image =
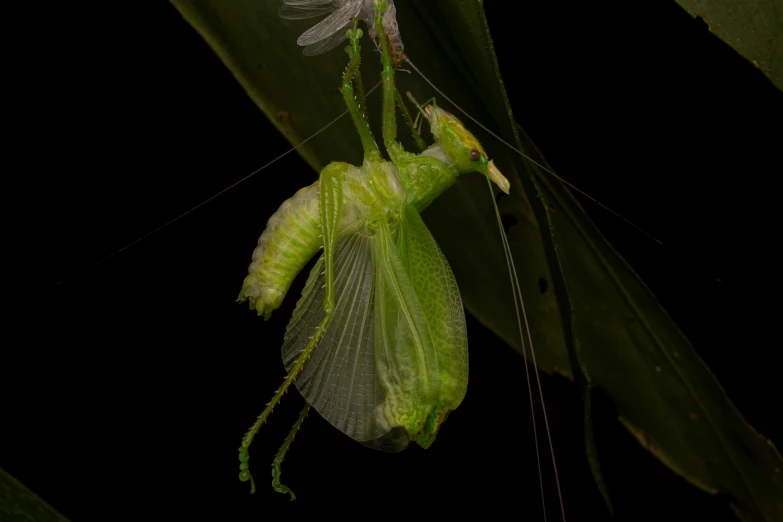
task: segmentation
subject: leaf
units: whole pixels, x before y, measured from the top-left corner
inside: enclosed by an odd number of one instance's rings
[[[250,0],[233,0],[229,2],[206,0],[172,0],[173,4],[216,53],[244,88],[249,96],[292,144],[297,144],[323,127],[330,118],[338,116],[344,109],[338,89],[342,72],[346,64],[343,53],[333,51],[326,60],[304,57],[295,42],[297,30],[289,27],[306,28],[310,21],[295,23],[281,20],[277,15],[278,2]],[[317,145],[305,145],[297,150],[315,170],[319,171],[335,156],[354,163],[361,161],[361,147],[353,140],[331,140]],[[354,131],[350,119],[342,118],[329,130],[334,134],[351,136]],[[329,85],[314,94],[313,85]]]
[[[733,508],[743,520],[783,520],[783,481],[780,456],[770,442],[756,433],[745,421],[688,342],[638,277],[602,237],[564,186],[529,163],[522,166],[531,176],[526,188],[532,185],[538,197],[528,198],[548,217],[539,220],[548,224],[550,233],[544,239],[551,245],[552,259],[560,268],[551,269],[565,284],[569,306],[562,306],[564,331],[570,330],[578,355],[578,364],[592,385],[602,388],[614,401],[623,422],[644,446],[671,468],[699,487],[713,493],[723,492],[733,496]],[[476,43],[461,46],[474,73],[489,77],[492,71],[482,69],[492,67],[498,82],[483,82],[485,99],[504,100],[510,123],[514,120],[504,93],[497,94],[502,85],[487,31],[483,41],[473,32]],[[513,227],[511,241],[515,257],[530,235]],[[483,19],[482,14],[465,12],[463,20]],[[516,135],[517,142],[523,150],[535,150]],[[506,127],[516,134],[516,128],[510,124]]]
[[[720,38],[753,64],[779,88],[783,90],[783,14],[783,3],[777,0],[752,0],[741,2],[726,0],[677,0],[678,4],[690,14],[703,20],[711,32]]]
[[[61,515],[48,504],[1,468],[0,471],[0,520],[14,521],[45,522],[68,522],[66,518]]]
[[[538,213],[546,212],[553,259],[561,268],[552,270],[565,284],[569,306],[562,306],[564,330],[571,330],[581,368],[592,385],[602,388],[614,401],[623,422],[644,446],[675,471],[706,491],[732,495],[735,512],[745,520],[783,520],[783,481],[780,456],[771,443],[753,430],[729,400],[717,381],[641,280],[602,237],[564,186],[529,163],[524,166],[533,175],[529,181],[539,197],[528,199],[541,207]],[[495,67],[496,85],[502,87],[491,46],[477,43],[469,47],[477,52],[476,56],[466,55],[474,73],[486,66]],[[511,241],[516,254],[530,235],[513,227]],[[485,96],[498,98],[488,81]],[[521,148],[533,151],[519,136],[515,136]],[[514,118],[506,102],[510,122]],[[467,45],[462,47],[463,53],[470,53]],[[465,20],[476,19],[466,13]],[[488,77],[489,71],[478,71]]]
[[[707,492],[728,494],[742,520],[783,520],[781,458],[773,446],[746,423],[702,361],[640,279],[603,238],[568,191],[552,177],[467,122],[512,184],[512,195],[499,201],[503,213],[518,220],[508,231],[534,341],[538,367],[547,372],[558,372],[575,380],[586,402],[589,386],[598,387],[613,400],[623,423],[645,447],[672,469]],[[276,17],[277,2],[250,0],[171,0],[181,13],[204,37],[268,117],[295,143],[315,132],[343,110],[337,87],[347,59],[340,48],[312,59],[303,56],[295,38],[312,25],[312,21],[283,21]],[[480,2],[473,0],[422,2],[396,0],[398,19],[409,57],[458,105],[543,165],[547,164],[526,137],[519,135],[511,113]],[[484,180],[478,176],[464,176],[422,215],[451,263],[467,309],[514,348],[521,351],[514,308],[496,223]],[[333,159],[358,163],[362,152],[347,117],[299,150],[316,170]],[[399,86],[423,100],[437,94],[416,75],[397,74]],[[365,39],[363,74],[368,90],[378,77],[377,55]],[[379,99],[376,93],[368,98],[373,125],[378,125]],[[591,440],[588,417],[585,422],[589,454]],[[437,103],[456,112],[440,95]]]
[[[318,57],[306,57],[295,43],[297,36],[313,25],[313,20],[291,21],[277,17],[277,2],[250,0],[219,1],[215,0],[172,0],[173,4],[212,48],[267,117],[295,145],[316,132],[345,110],[338,88],[347,58],[339,47]],[[475,194],[486,194],[485,180],[474,175],[463,176],[456,186],[439,198],[423,216],[450,261],[468,309],[512,347],[521,352],[512,295],[508,285],[507,269],[490,199]],[[435,38],[439,25],[422,19],[428,12],[415,10],[409,1],[396,2],[399,24],[409,28],[404,42],[416,62],[442,64],[437,68],[427,72],[436,85],[462,85],[465,81],[468,67],[452,43],[443,48]],[[557,372],[570,377],[570,367],[555,297],[552,293],[540,294],[538,280],[523,279],[521,290],[530,297],[528,311],[538,352],[538,366],[548,373]],[[330,161],[337,160],[360,164],[363,152],[348,117],[336,122],[327,132],[297,150],[317,172]],[[537,220],[518,183],[512,206],[523,210],[530,246],[516,261],[546,280],[551,280]],[[508,120],[502,104],[495,103],[490,114],[479,90],[480,78],[472,78],[472,89],[462,89],[450,94],[456,103],[483,122]],[[514,180],[519,158],[515,153],[496,143],[486,134],[477,133],[486,149],[509,178]],[[362,67],[366,91],[376,84],[372,79],[380,77],[377,55],[365,37]],[[421,101],[436,95],[425,82],[415,75],[397,74],[400,90],[410,90]],[[368,96],[368,103],[377,109],[370,115],[372,123],[379,124],[380,92]],[[464,249],[466,244],[483,244],[482,250]],[[333,136],[346,136],[350,139],[334,140]],[[434,20],[444,16],[436,11]]]

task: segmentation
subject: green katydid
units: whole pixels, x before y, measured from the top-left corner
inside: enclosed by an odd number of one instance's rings
[[[290,439],[287,439],[286,442],[285,447],[288,447],[289,442],[290,444]],[[506,167],[503,165],[501,165],[504,169],[508,167]],[[498,161],[498,158],[496,158],[496,161]],[[294,433],[296,432],[292,432],[292,436]],[[298,421],[297,421],[298,423],[300,422]],[[338,155],[337,157],[339,157]],[[335,83],[336,85],[336,82]],[[442,98],[441,99],[442,101]]]
[[[375,2],[375,23],[382,49],[383,109],[383,142],[391,161],[384,160],[354,95],[354,82],[360,69],[359,19],[347,33],[349,62],[340,88],[365,150],[362,167],[336,162],[324,167],[319,180],[287,200],[270,219],[256,249],[239,298],[266,318],[279,306],[294,277],[319,249],[324,249],[310,276],[286,332],[282,353],[288,376],[244,438],[240,450],[240,480],[251,480],[248,449],[256,433],[293,382],[308,402],[272,466],[276,491],[293,493],[279,482],[280,463],[310,405],[336,427],[359,442],[396,451],[405,447],[410,439],[426,448],[431,444],[448,413],[460,404],[467,388],[467,346],[464,312],[456,282],[446,259],[418,214],[463,173],[479,171],[508,193],[509,184],[484,151],[477,139],[454,116],[432,104],[420,109],[430,125],[436,143],[420,154],[408,153],[397,140],[395,109],[400,94],[395,89],[393,61],[382,20],[387,3]]]

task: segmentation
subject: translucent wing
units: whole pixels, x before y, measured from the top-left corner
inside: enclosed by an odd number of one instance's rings
[[[358,441],[371,441],[387,433],[374,422],[374,412],[377,405],[383,402],[385,395],[376,378],[373,338],[373,304],[374,282],[372,255],[372,238],[356,234],[350,234],[338,241],[335,253],[335,295],[336,303],[334,316],[321,341],[295,383],[301,394],[324,418],[341,431]],[[287,329],[281,355],[286,368],[290,369],[324,315],[323,304],[324,293],[323,256],[313,269]]]
[[[310,56],[321,54],[330,50],[346,40],[345,33],[351,25],[353,18],[357,17],[367,23],[370,28],[370,35],[377,45],[377,34],[374,17],[375,10],[373,0],[282,0],[282,4],[278,12],[281,18],[295,20],[312,18],[330,14],[324,20],[301,35],[297,41],[298,44],[305,47],[304,54]],[[393,0],[388,0],[388,9],[384,15],[384,25],[394,53],[401,54],[404,48],[401,40],[396,18],[396,10]]]
[[[306,19],[324,15],[333,11],[336,7],[331,0],[283,0],[278,12],[281,18],[294,20],[301,19]]]
[[[327,52],[336,47],[341,43],[347,40],[346,35],[346,30],[351,27],[352,23],[350,20],[345,26],[330,36],[316,43],[309,45],[304,48],[303,53],[306,56],[316,56]]]
[[[416,433],[422,428],[432,412],[454,409],[463,398],[467,381],[467,347],[463,308],[452,272],[443,255],[415,209],[409,205],[395,233],[382,224],[373,237],[350,233],[338,240],[335,252],[335,313],[323,337],[295,383],[301,394],[330,423],[354,439],[377,449],[399,451],[408,444],[408,433]],[[286,369],[291,368],[323,317],[324,281],[322,256],[313,269],[287,329],[282,354]]]
[[[308,46],[317,43],[334,35],[340,32],[344,38],[345,29],[358,14],[362,6],[362,0],[352,0],[342,5],[338,6],[336,10],[319,23],[302,34],[297,40],[297,44],[301,46]]]

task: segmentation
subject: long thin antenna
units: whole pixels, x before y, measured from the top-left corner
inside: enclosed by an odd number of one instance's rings
[[[515,265],[508,240],[503,227],[499,209],[495,200],[491,182],[487,176],[487,181],[504,250],[510,279],[513,287],[515,309],[523,353],[523,357],[527,358],[526,341],[523,332],[522,323],[527,334],[527,341],[530,347],[531,358],[534,366],[538,368],[530,327]],[[562,493],[547,413],[539,374],[536,370],[534,373],[544,421],[557,490],[561,513],[564,521],[566,520]],[[530,400],[537,460],[544,513],[544,519],[546,522],[546,515],[540,457],[531,384],[530,373],[527,363],[525,369]]]
[[[514,301],[520,338],[524,357],[527,358],[527,351],[524,345],[529,344],[533,365],[537,367],[534,344],[518,277],[507,237],[503,228],[500,213],[495,201],[490,180],[487,178],[500,233],[514,295]],[[562,519],[565,522],[566,518],[562,493],[547,413],[540,378],[537,371],[534,373],[543,416],[552,463]],[[458,106],[430,81],[407,57],[406,60],[409,64],[429,85],[453,106],[486,131],[516,152],[547,172],[571,186],[573,186],[498,136]],[[532,387],[529,368],[525,365],[526,376],[531,406],[531,411],[541,494],[544,519],[546,522],[546,508],[537,431]],[[641,229],[623,217],[623,219],[636,228]],[[523,331],[523,323],[527,336],[527,341]],[[605,205],[600,205],[610,210]],[[581,194],[583,192],[576,188]],[[596,200],[588,195],[591,199]]]
[[[97,261],[61,280],[56,285],[60,285],[77,277],[119,254],[174,223],[208,203],[229,191],[270,166],[289,154],[301,147],[324,131],[348,113],[347,109],[340,114],[317,131],[296,145],[259,168],[176,217],[140,237],[119,249],[114,251]],[[379,82],[366,93],[367,96],[379,87],[382,82]]]
[[[406,57],[405,60],[417,74],[437,92],[442,97],[461,113],[481,128],[500,142],[533,164],[605,210],[621,220],[676,256],[697,270],[704,272],[709,272],[695,262],[683,254],[674,249],[641,227],[584,191],[572,183],[561,177],[554,172],[511,144],[495,133],[468,113],[453,101],[430,80]],[[712,276],[716,282],[722,282],[719,278]]]
[[[508,272],[512,285],[512,290],[517,321],[522,350],[524,359],[527,360],[527,350],[523,332],[519,301],[521,300],[521,293],[517,295],[518,282],[516,280],[516,273],[513,267],[513,259],[496,202],[490,179],[487,176],[487,181],[495,212],[503,246]],[[538,440],[538,433],[530,374],[530,372],[527,362],[524,366],[529,397],[536,456],[544,522],[547,520],[546,511],[546,504],[540,454],[540,448]],[[524,312],[524,304],[522,303],[523,314]],[[531,351],[533,350],[531,341]],[[527,324],[526,317],[525,324]]]

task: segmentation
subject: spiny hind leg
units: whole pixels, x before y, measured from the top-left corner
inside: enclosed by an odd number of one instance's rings
[[[325,316],[307,347],[317,338],[319,340],[328,325],[334,310],[334,251],[337,239],[337,233],[342,207],[342,185],[345,179],[344,170],[351,167],[345,164],[337,163],[332,163],[323,170],[320,177],[320,185],[319,198],[325,267],[324,278],[326,288],[324,302]],[[281,465],[288,450],[310,409],[310,405],[306,404],[277,454],[272,464],[272,487],[279,493],[289,494],[292,501],[296,498],[292,490],[280,482]],[[304,350],[294,366],[306,355]],[[312,347],[306,357],[312,352]]]
[[[276,492],[290,495],[292,502],[296,497],[292,490],[280,482],[281,472],[281,466],[287,452],[310,409],[309,403],[306,404],[278,452],[272,464],[272,486]]]
[[[239,477],[241,481],[251,481],[251,493],[255,493],[255,484],[249,469],[249,447],[261,427],[301,371],[326,331],[334,312],[334,254],[337,237],[339,221],[342,209],[343,192],[342,185],[344,183],[346,170],[353,167],[340,163],[331,163],[321,172],[319,191],[319,207],[321,234],[323,240],[325,276],[324,316],[281,385],[256,421],[244,437],[239,449],[240,471]]]

